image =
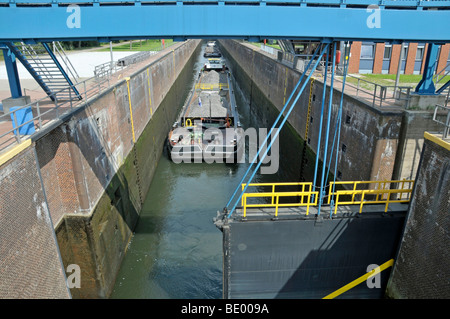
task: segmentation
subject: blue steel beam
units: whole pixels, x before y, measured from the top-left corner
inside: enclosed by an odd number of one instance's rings
[[[11,94],[12,99],[13,98],[18,98],[22,96],[22,94],[20,80],[17,67],[16,59],[14,53],[8,48],[4,48],[3,50],[3,54],[6,68],[8,77]]]
[[[126,2],[102,0],[95,1],[79,0],[0,0],[0,41],[10,41],[41,42],[59,40],[92,40],[107,41],[120,39],[167,38],[183,39],[192,38],[310,39],[315,41],[324,39],[399,42],[417,42],[421,41],[439,43],[450,42],[450,1],[322,0],[297,0],[247,1],[235,0],[231,2],[221,1],[177,1],[167,2],[145,1],[130,1]],[[367,7],[378,3],[378,9]],[[75,7],[66,6],[75,3],[81,4]]]
[[[434,44],[429,44],[425,61],[424,70],[422,78],[415,89],[415,93],[425,95],[436,94],[435,90],[435,86],[433,80],[433,75],[437,65],[437,60],[438,50],[439,46]]]

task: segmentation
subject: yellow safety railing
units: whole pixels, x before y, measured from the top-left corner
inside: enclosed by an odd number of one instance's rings
[[[336,214],[339,205],[360,205],[359,213],[361,213],[362,209],[365,204],[385,204],[385,212],[387,212],[390,203],[405,203],[409,202],[414,182],[413,180],[398,180],[394,181],[346,181],[330,183],[328,197],[328,204],[330,204],[332,198],[334,198],[334,214]],[[339,186],[340,185],[352,185],[350,190],[335,190],[333,193],[333,185]],[[364,187],[367,186],[374,186],[373,189],[358,189],[358,185]],[[390,189],[392,184],[396,184],[400,187],[396,189]]]
[[[243,216],[246,217],[247,208],[266,207],[275,207],[275,217],[278,217],[278,207],[307,207],[306,214],[308,216],[310,206],[316,206],[317,202],[318,192],[312,192],[312,182],[300,183],[293,183],[252,183],[248,185],[247,192],[252,187],[256,187],[261,188],[270,187],[271,191],[269,192],[264,192],[244,193],[242,197],[241,202],[243,209]],[[246,199],[253,198],[261,198],[263,197],[270,198],[270,203],[248,203]],[[281,192],[275,190],[278,188],[287,186],[298,188],[298,190]],[[290,198],[295,200],[295,202],[284,203],[280,203],[280,198]],[[244,190],[246,184],[242,184],[242,190]],[[313,194],[314,196],[314,201],[311,200]]]
[[[206,83],[198,83],[195,85],[195,89],[206,90],[222,89],[226,89],[229,87],[228,84],[222,83],[216,83],[212,84]]]
[[[328,200],[328,204],[332,203],[330,198],[334,198],[334,207],[333,213],[337,215],[337,210],[340,205],[360,205],[360,214],[364,205],[369,204],[385,204],[385,213],[388,209],[390,203],[406,203],[410,201],[414,180],[400,180],[398,181],[347,181],[331,183],[329,189]],[[297,183],[293,182],[291,183],[250,183],[247,188],[246,193],[242,194],[241,204],[243,211],[243,216],[246,217],[247,212],[247,208],[275,208],[275,216],[278,216],[278,211],[279,207],[306,207],[307,216],[311,206],[317,206],[318,202],[318,191],[313,191],[313,186],[311,182]],[[267,203],[256,203],[248,202],[253,198],[267,198],[271,200]],[[333,193],[333,185],[338,186],[346,186],[351,190],[335,190]],[[242,192],[247,184],[242,184]],[[288,201],[280,202],[280,199],[288,199]],[[390,189],[395,186],[399,188],[396,189]],[[364,186],[367,189],[359,189]],[[287,191],[285,187],[290,187]]]

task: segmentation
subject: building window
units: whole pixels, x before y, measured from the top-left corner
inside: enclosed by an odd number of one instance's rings
[[[401,59],[405,60],[407,59],[408,49],[409,46],[408,45],[404,45],[402,49],[403,51],[403,58]]]
[[[421,61],[422,60],[424,56],[425,46],[423,45],[417,47],[416,55],[416,59],[417,61]]]
[[[363,44],[361,47],[361,58],[364,59],[372,59],[374,56],[374,45],[372,44]]]
[[[391,58],[392,50],[392,45],[385,45],[384,55],[383,59],[388,60]]]

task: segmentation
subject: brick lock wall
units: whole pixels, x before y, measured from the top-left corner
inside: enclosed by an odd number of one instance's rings
[[[40,180],[34,146],[32,145],[0,167],[0,183],[1,187],[0,200],[0,299],[22,299],[37,298],[41,299],[56,298],[70,298],[69,292],[66,286],[64,272],[58,252],[58,247],[53,234],[53,227],[49,213],[44,190]]]
[[[54,225],[58,224],[65,213],[77,213],[79,209],[78,195],[76,190],[72,162],[68,144],[67,136],[64,128],[58,127],[52,131],[43,138],[36,141],[36,149],[41,170],[41,173],[45,189],[47,193],[47,197],[49,208]]]

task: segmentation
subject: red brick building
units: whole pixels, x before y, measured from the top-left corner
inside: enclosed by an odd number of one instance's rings
[[[393,45],[384,43],[364,42],[359,42],[355,41],[352,45],[349,66],[349,73],[362,73],[385,74],[396,74],[401,53],[402,45],[397,43]],[[422,74],[427,50],[428,43],[405,43],[403,49],[403,58],[400,65],[401,69],[400,74]],[[437,72],[439,72],[443,69],[450,70],[450,43],[439,46]]]

